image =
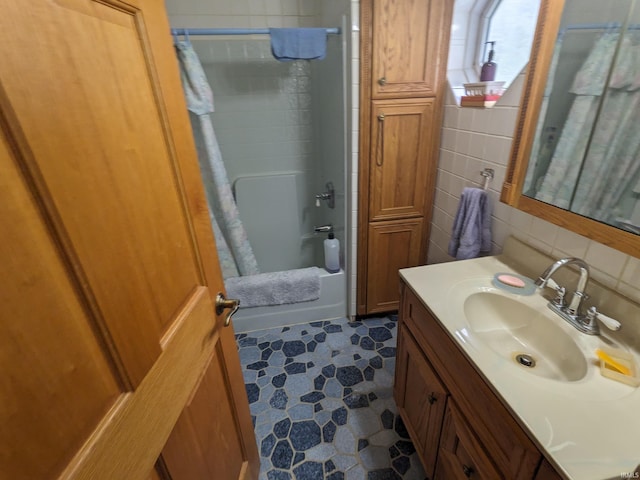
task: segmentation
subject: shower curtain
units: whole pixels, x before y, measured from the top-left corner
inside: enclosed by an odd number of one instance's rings
[[[633,187],[631,183],[635,180],[640,169],[640,136],[638,132],[640,125],[640,35],[636,32],[626,34],[622,42],[617,61],[608,84],[608,91],[604,100],[589,149],[579,179],[571,210],[577,213],[607,222],[612,224],[620,213],[617,208],[620,198]]]
[[[575,97],[543,181],[535,196],[536,199],[567,209],[569,208],[582,163],[586,151],[598,108],[600,98],[604,91],[609,69],[615,50],[619,35],[607,33],[600,37],[581,68],[577,73],[570,91]]]
[[[524,195],[535,196],[535,181],[540,175],[540,171],[544,172],[549,164],[549,160],[548,155],[543,155],[544,147],[543,149],[544,122],[539,121],[533,143],[530,156],[530,166],[527,170],[523,190]],[[539,119],[546,119],[551,94],[553,90],[553,83],[552,79],[555,77],[562,45],[563,35],[561,34],[557,39],[554,47],[554,51],[549,70],[548,79],[542,101],[539,115]]]
[[[235,202],[211,119],[210,114],[214,111],[213,94],[199,59],[190,42],[186,41],[177,41],[175,46],[180,66],[181,78],[188,109],[191,113],[191,118],[201,171],[203,178],[210,216],[216,242],[222,273],[225,279],[242,275],[254,275],[260,273],[255,256],[248,240],[245,228],[240,220],[238,210]]]
[[[619,38],[617,33],[605,34],[599,39],[576,76],[571,90],[576,96],[556,149],[542,184],[536,195],[538,199],[589,217],[612,223],[618,214],[616,207],[623,194],[629,191],[640,170],[640,136],[637,132],[640,124],[640,35],[636,32],[627,32],[622,41],[616,62],[607,86],[608,67],[614,55]],[[600,107],[601,95],[606,95]]]

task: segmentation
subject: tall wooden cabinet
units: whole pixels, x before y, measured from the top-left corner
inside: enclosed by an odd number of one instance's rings
[[[361,63],[358,270],[358,314],[362,315],[398,309],[398,269],[425,263],[426,259],[435,183],[442,112],[442,99],[446,82],[446,65],[453,0],[363,0],[361,4]]]

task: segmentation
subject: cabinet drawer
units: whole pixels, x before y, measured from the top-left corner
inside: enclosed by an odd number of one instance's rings
[[[496,480],[505,478],[494,465],[482,446],[479,440],[469,427],[464,418],[455,406],[454,402],[450,401],[447,406],[442,432],[442,438],[440,444],[438,465],[434,480],[465,480],[469,479],[480,480]]]
[[[541,458],[539,451],[477,371],[444,329],[412,291],[403,283],[403,302],[400,319],[412,333],[439,376],[456,402],[460,410],[468,420],[469,424],[491,456],[495,464],[505,477],[511,479],[532,479]]]
[[[419,455],[428,478],[433,478],[447,399],[448,393],[408,330],[401,328],[398,334],[398,341],[396,371],[394,386],[394,396],[399,412],[412,439]]]

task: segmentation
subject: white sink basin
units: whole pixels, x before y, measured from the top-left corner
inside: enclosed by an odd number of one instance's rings
[[[571,382],[583,379],[587,372],[587,360],[572,338],[555,323],[546,314],[512,298],[497,293],[484,291],[470,294],[464,302],[464,313],[473,336],[484,343],[500,356],[518,366],[524,372],[555,380]]]

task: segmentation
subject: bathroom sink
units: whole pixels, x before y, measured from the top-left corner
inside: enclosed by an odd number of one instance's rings
[[[586,375],[588,368],[587,360],[573,339],[559,325],[549,318],[548,313],[532,307],[511,297],[489,291],[483,291],[470,294],[465,300],[463,309],[470,331],[469,336],[482,342],[504,359],[512,363],[524,372],[558,381],[571,382],[578,381]]]

